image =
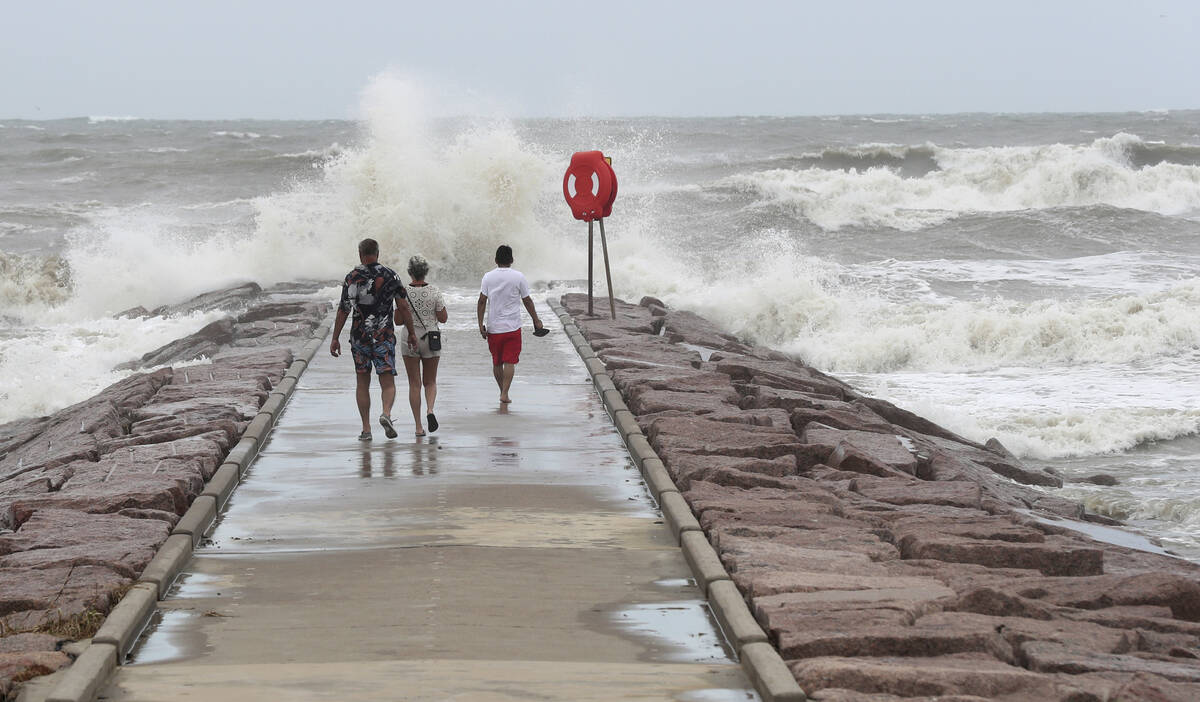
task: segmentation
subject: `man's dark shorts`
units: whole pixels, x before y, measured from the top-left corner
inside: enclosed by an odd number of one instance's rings
[[[356,373],[363,374],[371,372],[373,366],[376,373],[380,375],[387,374],[396,375],[396,341],[394,333],[378,338],[369,338],[365,340],[360,340],[351,335],[351,349]]]

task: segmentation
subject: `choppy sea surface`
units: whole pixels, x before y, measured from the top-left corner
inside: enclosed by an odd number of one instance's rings
[[[738,334],[791,353],[981,442],[994,436],[1029,463],[1052,467],[1070,479],[1060,493],[1083,501],[1094,511],[1128,520],[1178,554],[1200,559],[1200,113],[903,115],[589,120],[426,119],[404,90],[381,83],[366,90],[362,122],[160,121],[95,116],[55,121],[0,120],[0,422],[46,413],[83,399],[122,376],[111,367],[201,327],[209,318],[114,320],[113,313],[138,305],[151,308],[239,281],[337,280],[355,263],[355,242],[374,236],[398,270],[411,253],[426,255],[440,284],[469,292],[499,243],[509,243],[531,281],[581,280],[586,274],[586,226],[572,219],[561,195],[562,173],[572,151],[599,148],[612,157],[621,185],[614,215],[606,222],[618,296],[653,295],[708,316]],[[1074,481],[1100,472],[1120,481],[1108,487]]]

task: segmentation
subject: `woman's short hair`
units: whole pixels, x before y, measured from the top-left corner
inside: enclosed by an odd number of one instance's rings
[[[421,280],[425,278],[428,273],[430,266],[426,259],[420,255],[414,255],[409,260],[407,270],[410,276],[414,279]]]

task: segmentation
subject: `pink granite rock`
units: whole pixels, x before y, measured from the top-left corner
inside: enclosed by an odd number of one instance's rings
[[[1019,617],[1038,620],[1048,620],[1054,617],[1053,608],[1029,599],[1017,596],[991,588],[980,587],[963,594],[951,605],[946,608],[962,612],[970,612],[1001,617]]]
[[[845,397],[846,386],[829,380],[798,364],[784,363],[742,356],[734,359],[724,359],[716,363],[715,369],[730,376],[734,380],[754,385],[810,393],[840,400]]]
[[[7,693],[11,689],[11,683],[20,682],[36,677],[52,673],[68,665],[72,661],[66,654],[59,651],[36,650],[31,651],[0,653],[0,689]]]
[[[892,694],[905,699],[926,697],[945,700],[957,695],[968,695],[975,699],[1034,700],[1041,702],[1078,702],[1107,700],[1111,685],[1099,680],[1079,680],[1065,676],[1045,676],[995,660],[982,654],[963,656],[940,656],[929,658],[896,657],[864,658],[823,657],[791,662],[789,666],[802,688],[809,692],[830,688],[848,689],[866,693]]]
[[[42,568],[0,568],[0,628],[4,631],[32,628],[49,621],[89,608],[104,612],[113,604],[112,595],[129,582],[129,578],[107,567],[91,565]]]
[[[851,481],[850,489],[876,501],[899,505],[929,504],[978,509],[981,505],[981,491],[978,484],[966,481],[927,482],[912,480],[863,477]]]
[[[718,470],[731,470],[779,478],[796,475],[798,471],[796,457],[787,455],[771,459],[762,459],[695,454],[680,452],[668,452],[663,458],[670,474],[680,489],[687,490],[693,480],[707,480],[709,475]]]
[[[1149,673],[1174,681],[1194,683],[1200,683],[1200,661],[1189,659],[1158,660],[1144,656],[1109,654],[1082,647],[1047,641],[1029,641],[1020,645],[1020,656],[1027,667],[1037,672],[1062,673],[1073,675],[1092,672],[1108,671],[1120,673]]]
[[[711,371],[693,368],[689,365],[685,367],[656,367],[650,366],[625,368],[613,370],[611,374],[614,383],[626,396],[631,397],[636,389],[641,388],[689,392],[706,391],[716,388],[734,388],[728,376]]]
[[[701,454],[709,454],[767,459],[794,454],[802,444],[791,431],[783,428],[755,426],[687,417],[665,417],[656,420],[650,427],[649,439],[653,447],[661,454],[665,451],[676,451]]]
[[[1101,609],[1112,606],[1145,605],[1157,605],[1169,607],[1175,618],[1191,622],[1200,622],[1200,583],[1195,579],[1167,573],[1151,572],[1128,576],[1103,576],[1091,578],[1051,579],[1045,578],[1023,581],[1015,592],[1021,596],[1079,609]]]
[[[1046,575],[1063,576],[1078,576],[1097,575],[1103,572],[1103,551],[1098,548],[1082,546],[1076,542],[1049,536],[1045,543],[1037,544],[960,538],[933,533],[923,536],[909,533],[897,543],[904,558],[945,560],[1007,568],[1036,569]]]
[[[647,414],[675,410],[683,413],[701,415],[713,413],[726,413],[739,410],[736,404],[737,395],[731,388],[716,392],[682,392],[651,389],[647,388],[630,394],[627,403],[632,411],[638,414]],[[729,399],[732,394],[733,400]]]
[[[57,566],[99,565],[131,578],[136,577],[153,556],[157,548],[169,536],[169,528],[161,521],[132,519],[117,515],[85,513],[60,509],[46,509],[35,512],[24,521],[15,533],[0,536],[0,569],[33,567],[43,569]]]

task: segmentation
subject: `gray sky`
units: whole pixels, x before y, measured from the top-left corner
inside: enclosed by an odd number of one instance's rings
[[[1067,0],[766,2],[729,0],[572,2],[565,0],[526,2],[244,0],[67,2],[6,2],[0,32],[0,118],[51,118],[93,115],[181,118],[340,118],[356,116],[360,92],[372,77],[388,69],[418,79],[447,112],[500,111],[511,116],[702,115],[777,115],[986,111],[1104,111],[1200,108],[1200,3],[1193,0]]]

